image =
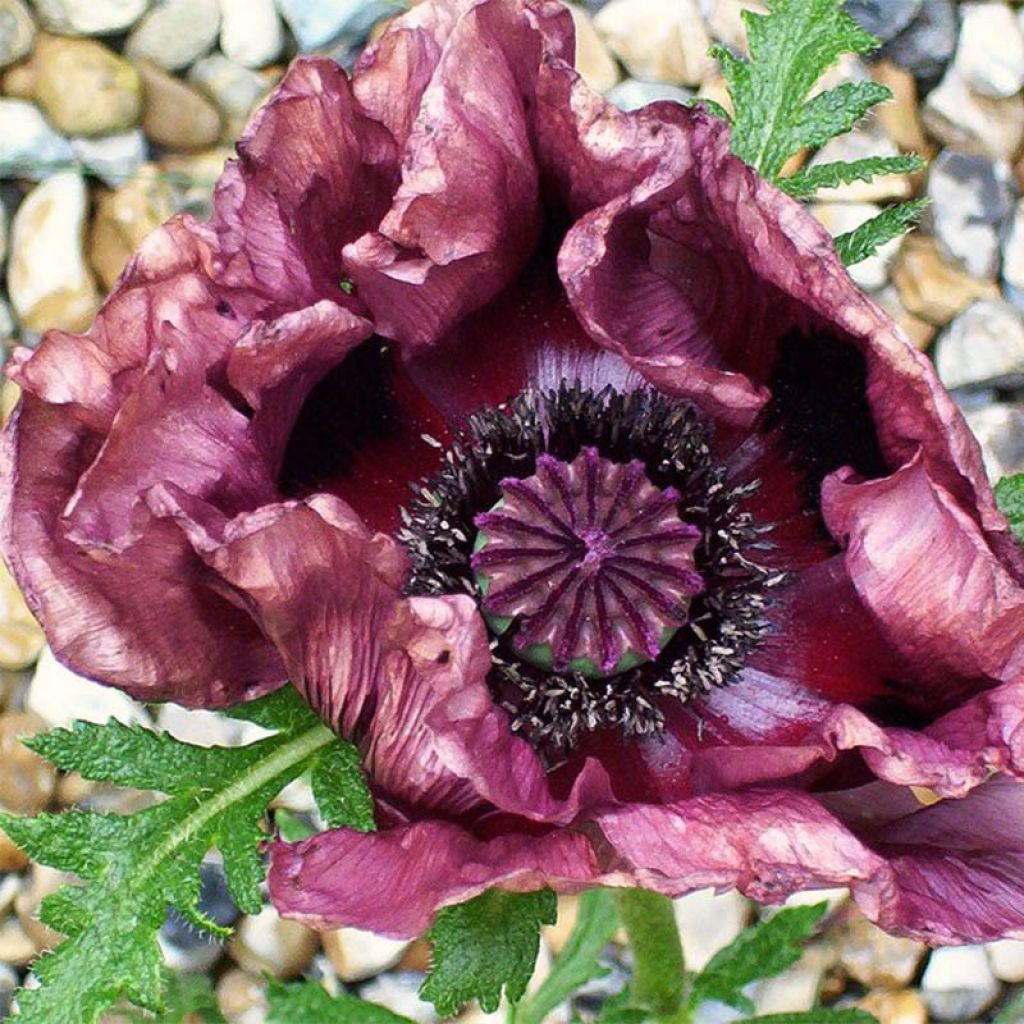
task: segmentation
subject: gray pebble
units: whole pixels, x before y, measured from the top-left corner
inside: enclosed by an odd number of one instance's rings
[[[71,166],[75,161],[70,143],[49,125],[37,107],[24,100],[0,97],[0,174],[42,180],[55,168]]]
[[[954,55],[958,37],[958,22],[957,13],[953,0],[928,0],[921,5],[921,10],[905,29],[884,45],[880,54],[910,71],[918,78],[934,80],[941,76],[946,66]]]
[[[920,12],[924,0],[848,0],[846,10],[861,26],[881,41],[886,43],[907,27]]]
[[[0,0],[0,69],[15,62],[31,52],[36,32],[35,25],[31,15],[22,0]]]
[[[99,177],[105,184],[114,187],[124,184],[148,158],[148,143],[142,129],[136,129],[129,132],[95,138],[73,138],[70,143],[74,154],[85,169]]]
[[[291,29],[302,52],[317,50],[327,46],[338,39],[353,18],[357,16],[366,4],[366,0],[277,0],[279,11]]]
[[[1005,476],[1021,472],[1024,467],[1024,406],[999,403],[965,411],[965,418],[981,447],[984,464],[989,479],[994,483]],[[995,969],[996,964],[990,952],[990,960]],[[1024,944],[1017,943],[1023,949]]]
[[[938,373],[944,385],[950,389],[965,387],[994,387],[1015,388],[1024,385],[1024,315],[1012,305],[1000,298],[978,301],[958,315],[936,342],[935,357]]]
[[[991,1006],[999,995],[1000,986],[992,974],[983,946],[962,946],[936,949],[932,954],[921,981],[921,994],[927,1006],[931,1017],[941,1021],[965,1021],[975,1017]]]

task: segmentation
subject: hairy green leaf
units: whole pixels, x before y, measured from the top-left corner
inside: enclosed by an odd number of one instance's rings
[[[869,182],[876,176],[894,174],[910,173],[921,169],[925,163],[916,154],[892,157],[870,157],[847,163],[839,162],[813,165],[779,181],[779,187],[795,198],[802,199],[812,198],[818,190],[834,188],[857,181]]]
[[[91,779],[158,790],[169,798],[132,815],[118,815],[76,811],[25,818],[0,816],[0,827],[35,860],[77,874],[83,885],[63,888],[42,902],[41,918],[69,938],[33,965],[41,986],[18,994],[23,1024],[94,1024],[105,1010],[122,998],[156,1014],[166,1008],[161,955],[156,937],[170,905],[198,926],[223,935],[225,931],[199,913],[199,865],[212,846],[220,848],[231,893],[243,912],[259,911],[264,873],[260,850],[267,804],[284,786],[329,754],[333,768],[328,778],[345,787],[348,801],[358,804],[362,777],[350,748],[322,724],[290,687],[235,711],[237,715],[279,731],[244,747],[208,748],[182,743],[169,736],[113,722],[102,725],[83,724],[32,738],[31,747],[64,769],[79,771]]]
[[[736,154],[770,180],[776,179],[788,158],[805,146],[815,146],[849,129],[871,106],[890,95],[887,89],[872,82],[848,83],[806,100],[824,71],[846,52],[866,54],[877,47],[877,41],[844,12],[841,0],[769,0],[769,15],[744,12],[751,57],[747,62],[720,47],[712,51],[720,59],[736,112],[733,120],[732,147]]]
[[[890,206],[852,231],[837,237],[835,243],[838,255],[847,267],[871,257],[879,247],[903,234],[914,224],[928,204],[928,199],[921,199]]]
[[[769,919],[746,930],[724,949],[717,953],[693,982],[690,1001],[691,1008],[709,1000],[716,1000],[748,1013],[754,1011],[753,1003],[741,990],[752,981],[777,975],[795,963],[801,957],[802,943],[812,934],[828,905],[822,904],[784,908]]]
[[[1015,474],[1001,479],[996,485],[995,494],[999,508],[1007,518],[1014,534],[1018,540],[1024,542],[1024,474]]]
[[[371,831],[375,828],[373,801],[364,781],[358,752],[355,747],[347,744],[335,744],[325,750],[314,764],[311,775],[311,785],[318,808],[325,823],[332,828],[347,826],[363,831]]]
[[[534,969],[539,948],[541,925],[554,923],[557,915],[557,902],[554,894],[546,890],[528,893],[515,893],[492,889],[465,903],[442,909],[428,935],[434,944],[432,969],[421,989],[421,996],[433,1003],[442,1016],[453,1016],[464,1003],[476,998],[485,1012],[494,1012],[498,1008],[503,990],[511,1003],[521,1000]]]
[[[118,1008],[117,1019],[160,1024],[226,1024],[226,1020],[220,1011],[210,979],[207,975],[187,975],[165,969],[164,974],[164,986],[165,1008],[157,1017],[139,1010]]]
[[[358,998],[347,993],[341,993],[333,997],[317,982],[308,981],[286,984],[270,979],[268,991],[269,1009],[268,1024],[410,1024],[409,1019],[396,1014],[382,1006]]]
[[[581,895],[576,924],[565,946],[555,961],[550,972],[536,993],[520,1006],[517,1015],[517,1024],[542,1024],[550,1012],[573,995],[576,991],[593,978],[601,977],[608,972],[598,963],[598,957],[618,927],[619,922],[612,894],[607,889],[592,889]]]
[[[858,1009],[842,1009],[819,1008],[804,1012],[791,1012],[748,1017],[746,1024],[878,1024],[876,1018],[866,1011]]]

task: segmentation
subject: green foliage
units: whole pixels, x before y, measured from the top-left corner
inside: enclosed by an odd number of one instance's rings
[[[365,785],[348,745],[334,737],[290,687],[233,712],[277,733],[241,748],[205,748],[182,743],[165,734],[114,722],[103,725],[83,723],[30,739],[27,745],[66,771],[76,771],[93,780],[156,790],[168,798],[133,815],[119,815],[77,811],[26,818],[0,816],[0,827],[35,860],[77,874],[83,885],[65,886],[42,903],[42,921],[69,938],[33,965],[41,987],[18,994],[23,1024],[93,1024],[105,1010],[122,998],[156,1014],[167,1010],[161,956],[156,936],[170,904],[197,926],[219,936],[227,933],[199,912],[199,864],[213,845],[221,851],[231,893],[243,912],[259,911],[264,871],[260,849],[267,804],[288,783],[327,757],[331,768],[323,777],[341,785],[348,796],[331,813],[339,821],[342,807],[364,808],[370,796],[357,793]],[[366,826],[362,810],[356,824]]]
[[[347,993],[340,993],[332,998],[318,982],[308,981],[286,984],[270,979],[268,991],[269,1007],[268,1024],[410,1024],[409,1020],[383,1007],[360,999]]]
[[[996,486],[995,494],[999,508],[1007,518],[1014,534],[1020,542],[1024,542],[1024,474],[1015,474],[1001,479]]]
[[[878,1024],[877,1019],[866,1011],[855,1009],[816,1008],[805,1012],[791,1012],[757,1016],[748,1018],[747,1024]]]
[[[803,942],[812,935],[827,906],[823,903],[812,906],[784,908],[769,919],[743,932],[728,946],[715,955],[705,968],[693,981],[689,1006],[694,1007],[707,1000],[716,1000],[748,1013],[754,1010],[753,1002],[741,991],[745,986],[759,979],[775,976],[794,964],[801,956]]]
[[[598,957],[613,935],[619,923],[612,893],[605,889],[593,889],[583,894],[580,899],[577,921],[567,943],[553,964],[550,972],[536,993],[520,1006],[517,1015],[517,1024],[541,1024],[550,1012],[568,999],[587,982],[608,973],[598,962]]]
[[[442,1016],[453,1016],[465,1002],[475,998],[486,1013],[498,1009],[503,988],[509,1001],[515,1003],[521,999],[534,969],[539,947],[541,925],[554,924],[557,914],[557,902],[554,894],[547,890],[521,894],[492,889],[465,903],[442,909],[428,935],[434,945],[432,969],[421,989],[421,996],[432,1002]]]
[[[363,779],[358,750],[350,744],[338,743],[327,749],[317,760],[311,772],[311,786],[321,816],[327,826],[332,828],[349,826],[365,832],[371,831],[375,828],[373,801]]]
[[[781,177],[784,165],[797,152],[822,146],[831,139],[849,131],[877,104],[892,97],[889,88],[872,81],[847,82],[810,96],[823,73],[845,53],[866,54],[877,48],[878,42],[844,11],[842,0],[769,0],[769,14],[743,13],[751,56],[747,61],[718,46],[711,51],[720,60],[736,112],[732,122],[732,150],[765,177],[797,198],[810,198],[819,189],[859,180],[870,181],[876,174],[905,173],[921,168],[921,159],[911,156],[867,159],[809,167],[788,178]],[[922,203],[908,203],[890,207],[868,224],[837,240],[837,249],[847,266],[867,258],[883,243],[904,233],[921,212]]]
[[[185,975],[168,970],[164,972],[164,989],[165,1009],[158,1017],[133,1009],[118,1011],[118,1017],[126,1020],[162,1024],[227,1024],[220,1011],[210,979],[205,975]]]

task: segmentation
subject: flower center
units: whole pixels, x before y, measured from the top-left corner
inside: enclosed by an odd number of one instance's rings
[[[545,453],[537,457],[535,474],[526,479],[506,478],[500,481],[501,500],[489,511],[474,517],[478,532],[471,563],[483,598],[482,608],[493,631],[501,636],[517,623],[513,646],[522,659],[547,670],[578,672],[589,679],[613,675],[657,658],[678,628],[686,623],[690,600],[703,586],[693,558],[701,531],[678,518],[679,491],[673,487],[658,489],[648,480],[643,462],[618,463],[602,457],[595,447],[586,447],[569,463]]]

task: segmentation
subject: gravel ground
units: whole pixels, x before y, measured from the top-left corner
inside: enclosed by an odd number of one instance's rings
[[[248,117],[297,52],[323,51],[350,67],[361,48],[402,5],[384,0],[0,0],[0,309],[0,349],[35,344],[45,328],[83,329],[143,235],[175,211],[207,209],[212,183]],[[847,232],[889,202],[927,194],[933,202],[923,229],[854,269],[854,277],[903,325],[914,344],[930,353],[980,439],[992,479],[1024,469],[1024,94],[1024,13],[1001,1],[955,4],[950,0],[851,0],[850,8],[885,44],[872,64],[850,59],[834,72],[834,81],[875,78],[891,86],[896,98],[856,131],[808,159],[829,160],[913,150],[930,158],[929,172],[842,187],[822,196],[813,211],[835,233]],[[1024,1018],[1012,1008],[1024,975],[1024,942],[930,952],[920,943],[887,937],[861,917],[839,890],[825,931],[797,966],[755,993],[759,1013],[806,1009],[818,998],[865,1006],[889,1024]],[[290,979],[304,974],[359,987],[363,995],[427,1023],[433,1009],[416,998],[427,949],[348,930],[320,936],[278,918],[269,907],[258,917],[238,919],[215,860],[207,865],[206,911],[238,930],[223,949],[171,917],[160,937],[172,969],[212,974],[225,1016],[234,1024],[256,1024],[265,1018],[262,971]],[[0,807],[23,814],[74,804],[120,809],[139,806],[139,795],[60,777],[16,742],[15,737],[77,718],[152,721],[193,742],[245,742],[241,723],[170,707],[150,709],[79,679],[55,663],[6,572],[0,567]],[[739,12],[757,0],[588,0],[574,9],[580,40],[579,68],[592,85],[623,107],[702,94],[727,104],[719,69],[706,55],[711,40],[743,48]],[[0,832],[0,1020],[33,957],[53,939],[33,915],[41,898],[62,881],[58,873],[29,865]],[[698,968],[754,916],[755,908],[736,894],[697,893],[678,902],[690,964]],[[614,944],[606,951],[611,973],[581,996],[577,1009],[586,1015],[623,982],[622,950]],[[538,977],[567,934],[575,905],[568,899],[541,952]],[[311,809],[309,794],[291,786],[282,803],[300,814]],[[0,394],[4,414],[17,398],[9,383]]]

